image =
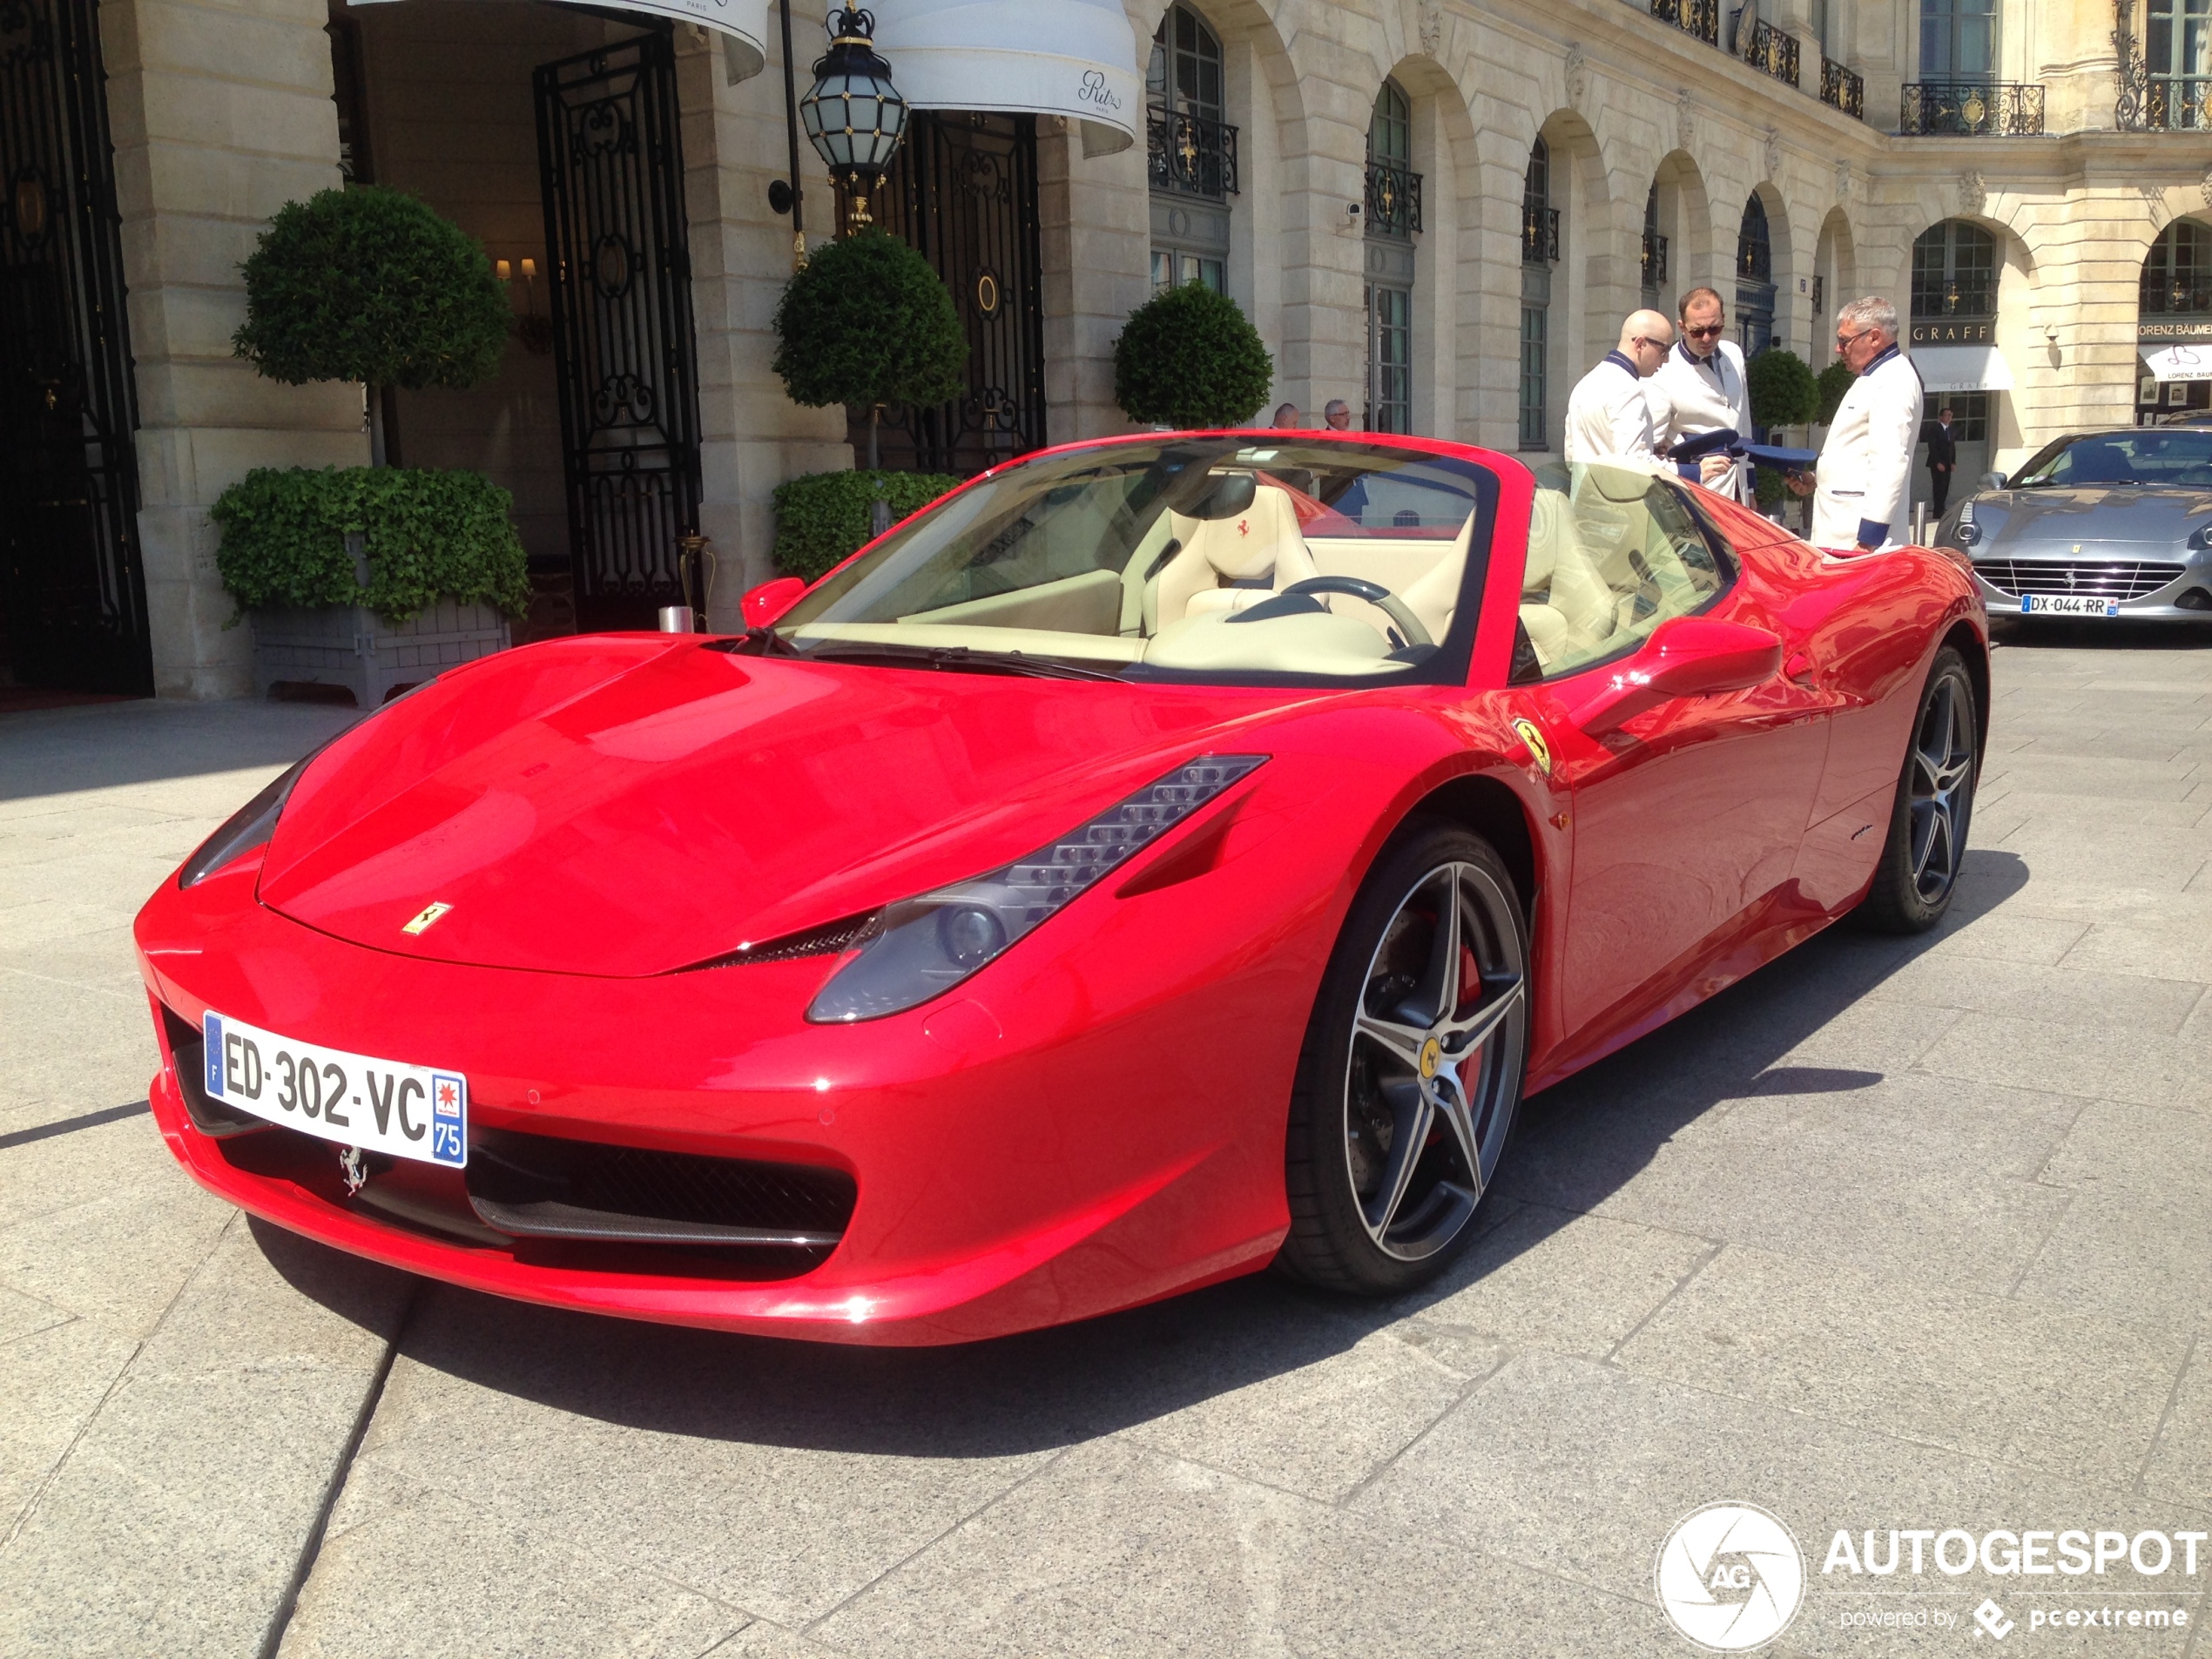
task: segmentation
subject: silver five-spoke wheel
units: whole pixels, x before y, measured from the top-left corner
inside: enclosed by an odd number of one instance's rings
[[[1958,649],[1947,646],[1937,651],[1911,728],[1886,838],[1860,916],[1868,925],[1882,931],[1911,934],[1931,929],[1943,918],[1952,902],[1963,868],[1979,762],[1982,726],[1975,678]]]
[[[1305,1278],[1340,1288],[1386,1291],[1406,1288],[1432,1274],[1470,1233],[1470,1224],[1497,1171],[1518,1105],[1528,1035],[1526,927],[1514,880],[1491,846],[1461,829],[1419,826],[1381,860],[1353,907],[1317,1008],[1293,1106],[1287,1177],[1294,1220],[1284,1264]]]

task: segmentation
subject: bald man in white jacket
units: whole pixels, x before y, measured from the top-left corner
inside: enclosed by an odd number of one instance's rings
[[[1897,346],[1898,314],[1891,301],[1871,296],[1850,302],[1838,314],[1837,350],[1857,374],[1830,426],[1817,468],[1811,541],[1818,547],[1869,551],[1904,544],[1909,535],[1909,481],[1922,415],[1924,391],[1919,373]]]
[[[1644,381],[1659,368],[1674,342],[1674,327],[1661,313],[1642,309],[1626,319],[1617,349],[1610,352],[1575,386],[1566,412],[1563,456],[1567,462],[1613,462],[1658,467],[1650,410],[1644,394]]]

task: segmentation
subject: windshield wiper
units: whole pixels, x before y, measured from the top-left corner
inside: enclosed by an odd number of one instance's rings
[[[920,664],[941,670],[1006,672],[1038,678],[1122,682],[1122,676],[1113,672],[1014,652],[976,651],[968,647],[918,646],[889,642],[826,641],[802,654],[819,659],[880,660],[900,664]]]
[[[798,658],[805,655],[794,644],[772,627],[748,627],[741,633],[717,642],[705,648],[727,653]]]

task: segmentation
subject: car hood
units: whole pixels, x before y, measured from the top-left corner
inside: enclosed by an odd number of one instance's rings
[[[1977,553],[2001,544],[2007,551],[2071,553],[2078,543],[2087,551],[2106,543],[2149,543],[2166,549],[2177,548],[2190,533],[2212,519],[2212,492],[2143,486],[2111,485],[1994,491],[1975,497],[1974,516],[1984,534]]]
[[[1294,700],[1280,692],[1137,686],[738,657],[698,642],[608,636],[523,649],[455,672],[350,732],[307,768],[287,804],[260,871],[260,901],[307,926],[380,950],[487,966],[616,976],[662,973],[990,869],[1042,845],[1189,757],[1236,738],[1238,725]],[[404,928],[434,903],[451,907],[416,934]]]

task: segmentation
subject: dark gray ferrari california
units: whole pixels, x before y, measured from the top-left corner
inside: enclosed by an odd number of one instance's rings
[[[2052,442],[2012,475],[1988,474],[1981,489],[1953,507],[1939,525],[1934,540],[1968,552],[1991,615],[2212,621],[2212,428],[2159,427],[2069,435]]]

